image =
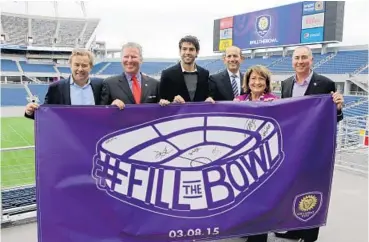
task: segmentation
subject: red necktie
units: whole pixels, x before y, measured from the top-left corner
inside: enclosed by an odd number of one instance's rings
[[[133,75],[131,80],[132,80],[133,83],[132,88],[133,95],[135,100],[136,104],[140,104],[141,94],[141,89],[138,81],[135,75]]]

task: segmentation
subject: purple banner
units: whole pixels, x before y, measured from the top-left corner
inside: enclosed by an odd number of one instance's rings
[[[269,102],[222,102],[214,104],[200,103],[162,107],[150,104],[128,105],[123,111],[111,106],[80,107],[76,106],[41,106],[36,113],[36,174],[39,242],[102,242],[188,241],[237,237],[266,232],[320,226],[326,224],[334,162],[336,125],[336,109],[330,95],[323,95],[280,100]]]
[[[302,11],[302,2],[279,7],[234,16],[233,23],[233,45],[235,45],[242,49],[249,49],[256,48],[299,44],[300,42]]]

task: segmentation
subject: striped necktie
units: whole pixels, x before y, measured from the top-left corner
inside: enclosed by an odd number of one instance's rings
[[[232,79],[231,83],[234,96],[235,97],[237,97],[239,94],[238,87],[236,79],[237,76],[235,75],[230,76],[232,77]]]

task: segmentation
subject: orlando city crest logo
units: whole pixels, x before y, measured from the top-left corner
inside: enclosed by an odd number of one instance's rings
[[[264,37],[269,31],[271,26],[271,16],[269,15],[262,15],[258,17],[257,16],[256,23],[256,31],[260,37]]]
[[[324,5],[323,1],[317,1],[315,4],[315,11],[319,11],[323,10],[324,6]]]
[[[307,192],[309,193],[300,194],[295,197],[293,208],[293,212],[295,217],[300,220],[304,222],[306,222],[314,217],[318,212],[319,211],[322,204],[323,196],[321,192]]]
[[[282,133],[278,122],[272,118],[254,115],[221,113],[205,114],[198,113],[178,115],[162,118],[114,132],[102,137],[96,145],[96,154],[93,159],[93,166],[92,175],[95,180],[98,189],[105,192],[113,198],[135,207],[163,215],[186,218],[197,218],[210,217],[227,211],[234,208],[271,178],[283,162],[284,158]]]

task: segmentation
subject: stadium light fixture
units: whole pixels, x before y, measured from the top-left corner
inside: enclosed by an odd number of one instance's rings
[[[28,38],[27,36],[27,43],[31,45],[33,44],[33,37],[29,36]]]

